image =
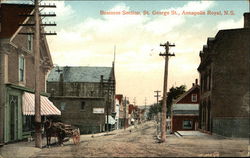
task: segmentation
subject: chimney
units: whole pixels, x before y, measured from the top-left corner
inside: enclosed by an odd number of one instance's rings
[[[193,84],[192,82],[192,86],[195,86],[194,82]]]
[[[246,12],[245,14],[244,12],[244,28],[250,28],[250,12]]]
[[[198,85],[198,79],[195,79],[195,84]]]

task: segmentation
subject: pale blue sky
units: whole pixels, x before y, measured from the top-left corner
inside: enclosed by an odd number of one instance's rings
[[[51,1],[56,3],[58,9],[53,9],[57,15],[55,19],[58,25],[54,29],[47,26],[47,30],[56,30],[58,35],[52,37],[48,36],[49,45],[54,64],[74,66],[111,66],[113,59],[114,45],[116,45],[116,71],[117,87],[116,92],[124,95],[132,99],[136,96],[138,105],[143,105],[146,96],[148,105],[155,102],[154,93],[155,90],[162,90],[164,66],[164,59],[157,54],[165,50],[158,45],[167,41],[177,44],[175,48],[171,49],[171,52],[175,52],[176,56],[171,58],[169,62],[169,70],[168,87],[177,86],[184,84],[189,88],[199,75],[197,71],[200,61],[199,56],[199,52],[206,43],[208,37],[215,37],[219,30],[224,29],[243,28],[243,13],[248,11],[249,5],[247,0],[231,1],[169,1],[164,1],[65,1]],[[192,16],[185,15],[177,16],[162,16],[158,15],[146,16],[133,16],[129,15],[125,16],[106,16],[100,15],[100,10],[109,11],[112,9],[131,11],[141,11],[146,10],[150,12],[154,10],[160,11],[173,9],[171,10],[208,11],[234,11],[235,15],[230,15],[214,16],[210,15]],[[49,18],[50,22],[55,18]]]

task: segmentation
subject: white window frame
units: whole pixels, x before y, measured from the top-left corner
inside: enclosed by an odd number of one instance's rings
[[[191,101],[193,102],[197,102],[198,98],[198,95],[196,94],[192,94],[191,97]]]
[[[23,55],[20,55],[18,59],[18,72],[19,76],[18,74],[19,79],[17,79],[21,82],[25,82],[25,59]],[[21,68],[21,58],[23,61],[22,69]],[[21,70],[22,70],[22,74],[21,75]]]

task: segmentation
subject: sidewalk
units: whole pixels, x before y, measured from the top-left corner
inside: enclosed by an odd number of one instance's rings
[[[26,141],[22,141],[18,142],[7,144],[1,147],[0,148],[0,158],[28,158],[33,156],[37,154],[35,153],[41,152],[39,151],[43,150],[35,147],[35,142],[33,141],[30,142]],[[95,134],[81,135],[81,141],[85,140],[87,138],[93,138],[108,135],[114,135],[122,131],[124,131],[124,129],[119,129],[117,130],[116,130],[108,132],[97,133]],[[42,144],[43,148],[46,148],[46,138],[43,138],[43,140]],[[70,141],[64,142],[64,145],[73,144],[73,143],[72,139],[68,140]],[[51,144],[57,142],[57,139],[53,137],[51,139]],[[125,131],[133,130],[134,126],[131,126],[127,128],[126,129]]]

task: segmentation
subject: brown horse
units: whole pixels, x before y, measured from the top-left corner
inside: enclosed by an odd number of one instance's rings
[[[56,124],[54,123],[50,120],[46,120],[44,123],[44,128],[46,136],[47,142],[47,146],[49,146],[51,142],[51,137],[57,137],[58,141],[58,144],[61,145],[63,144],[63,140],[65,137],[65,132],[59,127],[54,125]]]

